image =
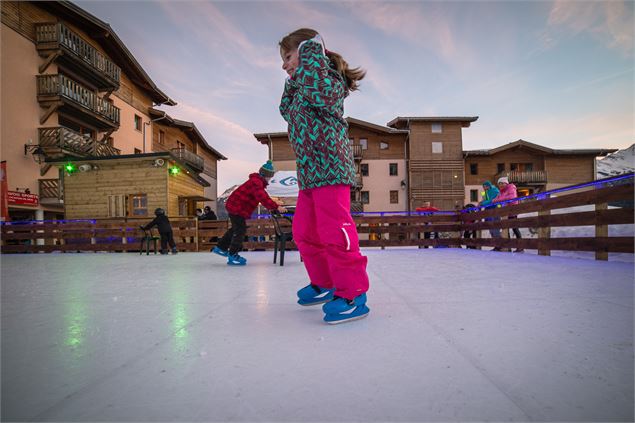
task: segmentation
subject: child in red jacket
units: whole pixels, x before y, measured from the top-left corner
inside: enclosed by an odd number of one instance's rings
[[[212,252],[228,258],[228,265],[245,265],[247,260],[238,254],[242,249],[243,240],[246,232],[246,219],[249,219],[252,214],[260,203],[270,210],[277,210],[282,213],[286,212],[285,208],[280,206],[270,198],[265,189],[275,172],[271,161],[268,161],[260,168],[258,173],[253,173],[249,175],[249,179],[234,191],[232,193],[227,200],[225,206],[231,222],[231,227],[224,235]]]

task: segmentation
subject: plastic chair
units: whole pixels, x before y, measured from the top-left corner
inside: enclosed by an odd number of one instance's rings
[[[291,227],[285,225],[284,228],[281,224],[281,222],[287,221],[292,225],[292,220],[289,216],[284,216],[277,212],[272,212],[271,214],[275,230],[273,263],[276,264],[278,252],[280,252],[280,266],[284,266],[284,256],[286,248],[286,242],[292,240],[292,234]]]
[[[142,227],[139,228],[144,231],[144,236],[141,241],[140,255],[142,255],[145,249],[147,255],[149,255],[150,247],[150,243],[153,242],[154,254],[157,254],[157,241],[160,240],[160,237],[152,235],[152,229],[147,230]]]

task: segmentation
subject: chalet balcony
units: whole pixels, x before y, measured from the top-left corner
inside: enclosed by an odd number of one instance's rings
[[[358,201],[351,201],[350,210],[352,212],[356,212],[360,213],[364,211],[363,203]]]
[[[362,174],[356,174],[355,177],[355,183],[353,187],[353,188],[357,189],[361,189],[363,186],[363,179],[361,175]]]
[[[120,109],[115,106],[108,101],[100,97],[93,91],[64,75],[58,74],[51,75],[37,75],[37,96],[41,106],[49,108],[41,119],[40,124],[45,121],[51,113],[58,110],[81,119],[102,130],[118,129],[120,121]]]
[[[197,171],[202,172],[204,169],[204,160],[202,157],[183,148],[176,148],[170,150],[171,155],[187,164]]]
[[[354,159],[357,160],[361,160],[362,158],[363,153],[362,146],[360,145],[351,145],[352,150]]]
[[[43,23],[36,25],[36,47],[39,54],[48,59],[40,70],[41,74],[49,63],[54,60],[60,61],[75,70],[101,90],[113,91],[119,88],[121,72],[120,68],[79,35],[62,23]]]
[[[105,143],[102,143],[87,136],[83,135],[64,127],[54,127],[50,128],[38,128],[38,143],[47,158],[62,157],[60,156],[70,155],[78,157],[103,157],[120,155],[122,151]]]
[[[508,171],[502,172],[496,175],[495,179],[498,180],[498,178],[506,176],[508,177],[510,183],[519,184],[528,184],[530,185],[535,184],[539,185],[547,183],[547,172],[543,170],[539,170],[535,171]]]
[[[57,204],[63,204],[63,191],[62,186],[59,179],[39,179],[39,200],[41,204],[48,204],[52,205]]]

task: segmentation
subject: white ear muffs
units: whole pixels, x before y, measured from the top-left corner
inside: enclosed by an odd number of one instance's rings
[[[298,49],[299,51],[303,44],[309,41],[312,41],[317,43],[320,44],[322,50],[322,54],[325,55],[325,50],[326,50],[324,41],[321,36],[320,34],[316,35],[316,36],[309,40],[302,41],[298,47]]]

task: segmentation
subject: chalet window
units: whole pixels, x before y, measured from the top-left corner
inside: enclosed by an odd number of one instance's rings
[[[360,138],[360,145],[361,145],[363,150],[366,150],[368,147],[368,140],[364,138]]]
[[[389,148],[389,144],[385,142],[380,142],[380,150],[385,150]]]
[[[434,133],[442,133],[442,124],[440,123],[432,123],[431,126],[431,132]]]
[[[525,168],[524,170],[528,172],[534,171],[533,170],[533,163],[525,163]]]
[[[147,201],[147,194],[134,194],[129,196],[129,211],[131,216],[148,216]]]
[[[498,163],[497,166],[497,173],[501,173],[505,171],[505,163]]]
[[[510,171],[514,171],[518,170],[518,164],[516,163],[511,163],[510,166]]]
[[[364,176],[369,176],[369,165],[365,163],[362,163],[360,166],[361,175]]]
[[[478,164],[476,163],[470,163],[470,174],[473,175],[478,175]]]
[[[159,132],[158,139],[158,143],[161,145],[165,145],[165,132],[161,130]]]
[[[134,117],[134,121],[135,129],[139,131],[143,130],[142,129],[142,118],[139,116],[135,114]]]
[[[470,201],[471,203],[475,203],[479,201],[478,196],[478,189],[471,189],[470,192]]]
[[[389,166],[389,175],[392,176],[397,176],[398,174],[398,164],[396,163],[390,163]]]
[[[369,191],[361,191],[361,202],[364,204],[369,204],[370,198]]]
[[[400,193],[396,190],[391,190],[390,193],[390,203],[392,204],[396,204],[399,202],[398,193]]]
[[[440,142],[432,142],[432,153],[435,154],[440,154],[443,152],[442,143]]]

